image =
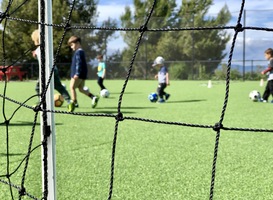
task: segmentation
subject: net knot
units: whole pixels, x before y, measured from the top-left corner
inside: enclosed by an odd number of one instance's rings
[[[139,32],[143,32],[147,31],[148,27],[147,29],[147,26],[142,25],[141,27],[140,25]]]
[[[240,32],[241,32],[245,29],[243,28],[241,23],[238,23],[235,28],[235,31]]]
[[[7,125],[11,124],[10,123],[10,120],[6,120],[5,123]]]
[[[224,126],[219,122],[218,122],[214,125],[213,130],[217,132],[221,130],[220,129]]]
[[[37,105],[33,107],[34,112],[37,112],[42,111],[42,110],[40,106],[41,105]]]
[[[115,117],[117,121],[123,121],[124,120],[123,115],[120,111],[116,116],[117,117]]]
[[[66,30],[70,30],[71,29],[71,25],[68,23],[66,23],[64,29]]]
[[[24,187],[19,190],[19,195],[22,196],[26,195],[26,189]]]
[[[0,19],[3,19],[9,16],[8,14],[1,12],[0,13]]]

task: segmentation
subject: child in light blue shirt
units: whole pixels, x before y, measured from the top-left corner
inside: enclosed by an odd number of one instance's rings
[[[97,82],[100,87],[101,90],[106,89],[106,88],[103,83],[104,79],[105,79],[106,71],[106,66],[104,62],[103,61],[103,55],[98,55],[97,57],[98,63],[99,61],[97,71],[98,78]]]

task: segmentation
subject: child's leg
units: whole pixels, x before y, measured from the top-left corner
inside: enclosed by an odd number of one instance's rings
[[[273,80],[270,80],[268,81],[270,94],[273,96]]]
[[[72,101],[76,103],[77,101],[77,97],[75,88],[76,90],[77,87],[77,81],[73,78],[71,78],[70,85],[71,97]]]
[[[105,78],[101,78],[101,86],[102,90],[105,89],[106,89],[106,88],[103,83],[104,79]]]
[[[85,84],[85,80],[81,79],[80,78],[81,81],[78,87],[80,92],[90,97],[91,98],[95,97],[94,96],[89,90],[85,90],[83,89]]]
[[[159,98],[163,98],[162,91],[161,84],[158,84],[157,91]]]
[[[38,97],[38,102],[40,99],[40,87],[39,80],[37,80],[35,88],[36,93]]]
[[[40,93],[39,89],[40,90],[39,84],[40,86],[39,81],[39,79],[36,83],[35,90],[38,96]]]
[[[98,81],[97,82],[101,89],[101,90],[105,89],[105,85],[104,87],[103,82],[104,79],[102,77],[98,77]]]
[[[267,101],[270,94],[269,83],[268,81],[266,86],[265,89],[265,90],[263,94],[263,98],[262,96],[263,100],[266,100]]]
[[[92,99],[92,108],[95,108],[97,105],[99,98],[99,97],[92,94],[89,90],[85,90],[83,89],[85,84],[85,80],[82,80],[79,86],[79,91],[84,94],[88,96]]]
[[[162,93],[163,98],[166,94],[165,89],[167,85],[164,83],[161,84],[162,92]]]
[[[164,89],[166,88],[166,84],[162,83],[159,83],[158,86],[157,90],[158,94],[158,95],[162,100],[163,98],[163,97],[165,94]]]
[[[64,98],[69,104],[70,102],[71,99],[69,94],[65,87],[63,86],[58,75],[54,73],[54,89],[56,89]]]
[[[40,101],[40,88],[39,84],[40,86],[39,81],[38,79],[36,83],[35,89],[38,99],[37,103],[35,104],[38,105]]]

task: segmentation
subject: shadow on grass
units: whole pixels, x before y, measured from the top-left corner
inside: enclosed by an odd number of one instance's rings
[[[170,103],[192,103],[196,102],[207,101],[206,99],[198,99],[194,100],[188,100],[174,101],[167,101],[168,105]]]
[[[94,111],[90,112],[83,112],[87,114],[93,114],[91,113],[95,114],[93,113],[100,114],[117,114],[117,111]],[[123,111],[121,112],[124,114],[134,114],[137,112]]]
[[[104,99],[116,99],[118,97],[114,97],[111,96],[106,98]],[[99,97],[102,98],[104,97]]]
[[[96,113],[113,114],[117,114],[117,107],[98,107],[100,108],[96,108],[94,111],[90,112],[84,112],[87,113]],[[131,110],[147,109],[157,109],[154,107],[121,107],[121,112],[124,114],[134,114],[137,112],[127,111],[125,110],[129,109],[127,110],[133,109]]]
[[[33,122],[19,121],[17,122],[10,122],[8,126],[33,126]],[[0,123],[0,126],[5,126],[5,123]],[[54,123],[57,125],[64,125],[61,123]],[[37,126],[38,126],[41,124],[37,122],[36,125]]]
[[[127,94],[141,94],[141,92],[125,92],[124,95],[127,95]],[[110,92],[110,95],[112,94],[118,94],[119,96],[120,92],[114,92],[112,93]],[[111,97],[111,96],[110,97]]]
[[[122,106],[121,105],[121,109],[154,109],[157,107],[128,107],[124,106],[126,107]],[[94,109],[97,109],[95,110],[100,109],[113,109],[117,110],[117,107],[99,107]]]
[[[19,153],[10,153],[8,154],[10,157],[17,156],[24,156],[27,154]],[[8,155],[5,153],[0,153],[0,157],[5,157]]]
[[[112,142],[113,141],[107,141],[109,142],[104,142],[96,144],[85,146],[80,146],[79,148],[75,148],[71,150],[73,151],[78,151],[84,149],[88,149],[101,146],[108,145],[110,144],[111,146]]]

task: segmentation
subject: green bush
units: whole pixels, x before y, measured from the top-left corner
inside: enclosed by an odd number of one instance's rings
[[[214,79],[219,80],[225,80],[227,77],[227,65],[225,64],[224,63],[221,67],[221,69],[216,69],[214,75]],[[231,69],[230,72],[230,79],[233,80],[237,80],[242,78],[242,76],[240,72],[238,71],[240,70],[235,69]]]
[[[175,80],[189,79],[188,78],[189,76],[190,66],[185,63],[174,63],[176,64],[172,64],[169,69],[170,79]]]

